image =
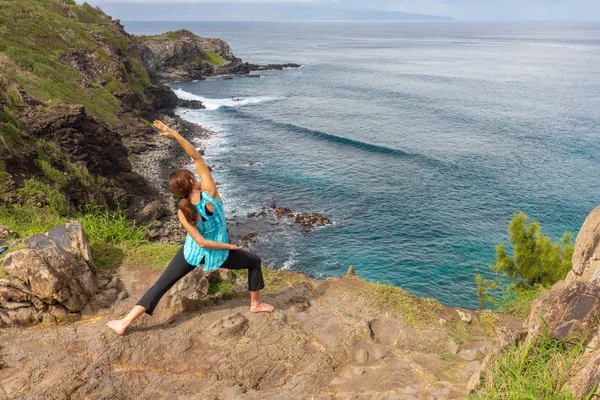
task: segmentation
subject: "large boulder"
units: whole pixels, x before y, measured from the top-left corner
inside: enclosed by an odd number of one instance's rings
[[[578,235],[577,235],[572,262],[572,269],[567,276],[566,280],[569,281],[579,280],[592,282],[600,279],[600,206],[594,209],[587,217]]]
[[[175,313],[197,310],[203,305],[205,299],[208,294],[209,286],[209,281],[201,268],[196,268],[174,285],[167,293],[169,298],[167,303],[171,311]]]
[[[96,292],[97,287],[94,267],[89,248],[86,243],[81,223],[76,222],[63,225],[51,231],[47,235],[41,234],[35,235],[25,240],[28,248],[11,253],[4,260],[3,267],[11,276],[20,280],[26,285],[31,294],[47,304],[60,303],[71,312],[81,311]]]
[[[592,283],[580,281],[560,281],[550,290],[542,295],[535,302],[526,323],[529,334],[528,340],[541,333],[546,329],[551,337],[560,340],[576,337],[582,339],[587,343],[592,337],[596,331],[600,320],[600,288]]]
[[[64,319],[67,314],[82,311],[89,303],[92,309],[108,307],[118,298],[126,296],[115,277],[115,284],[106,284],[107,278],[99,279],[85,235],[82,224],[75,221],[57,227],[45,234],[37,234],[25,239],[26,248],[9,254],[3,261],[3,268],[11,277],[0,280],[0,325],[27,324],[43,321],[47,319],[57,321]],[[101,287],[104,292],[98,293]]]

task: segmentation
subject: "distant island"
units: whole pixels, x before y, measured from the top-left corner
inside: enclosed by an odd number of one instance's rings
[[[121,20],[138,21],[154,21],[158,19],[164,19],[166,15],[170,21],[399,21],[420,21],[427,20],[434,21],[453,20],[452,17],[359,8],[349,7],[337,4],[311,4],[309,8],[305,3],[288,3],[284,4],[262,3],[226,2],[228,3],[155,3],[150,6],[142,3],[106,3],[101,5],[102,9],[109,14],[118,16]]]

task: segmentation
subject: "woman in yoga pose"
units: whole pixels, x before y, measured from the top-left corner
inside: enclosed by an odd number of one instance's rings
[[[144,313],[151,315],[162,296],[178,281],[198,266],[204,264],[204,270],[210,271],[218,268],[235,269],[248,269],[248,285],[251,301],[250,312],[272,312],[275,308],[261,301],[260,291],[264,286],[260,257],[237,246],[229,243],[223,204],[210,171],[198,151],[184,138],[177,132],[168,127],[160,121],[154,121],[154,125],[160,132],[160,136],[175,139],[193,160],[200,179],[199,183],[192,172],[186,169],[178,169],[170,174],[168,183],[172,193],[182,198],[179,204],[178,217],[187,234],[185,242],[158,280],[138,302],[124,319],[107,322],[107,326],[120,335],[124,334],[128,326]]]

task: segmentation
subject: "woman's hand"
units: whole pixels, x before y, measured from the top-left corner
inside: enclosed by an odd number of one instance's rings
[[[160,136],[170,138],[175,138],[180,134],[174,130],[165,125],[162,121],[158,120],[156,120],[152,122],[154,125],[159,131]]]
[[[242,247],[237,245],[231,244],[230,245],[230,249],[228,250],[241,250],[242,248]]]

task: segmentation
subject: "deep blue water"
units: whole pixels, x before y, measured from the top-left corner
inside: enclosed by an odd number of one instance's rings
[[[600,24],[492,24],[458,23],[125,23],[128,32],[152,34],[185,27],[202,36],[219,37],[229,42],[237,56],[254,63],[298,62],[303,68],[262,73],[261,79],[242,78],[170,84],[182,97],[200,96],[210,109],[201,111],[179,110],[180,114],[220,132],[208,145],[208,162],[224,167],[216,173],[230,210],[253,211],[273,201],[300,211],[318,211],[330,217],[336,224],[307,234],[267,235],[260,244],[261,254],[270,267],[292,269],[320,277],[341,275],[353,264],[361,277],[397,285],[419,295],[433,297],[449,305],[477,307],[474,273],[489,274],[487,266],[494,263],[494,244],[507,239],[507,225],[515,211],[523,211],[541,223],[544,231],[556,239],[566,231],[577,232],[587,214],[600,202]]]

